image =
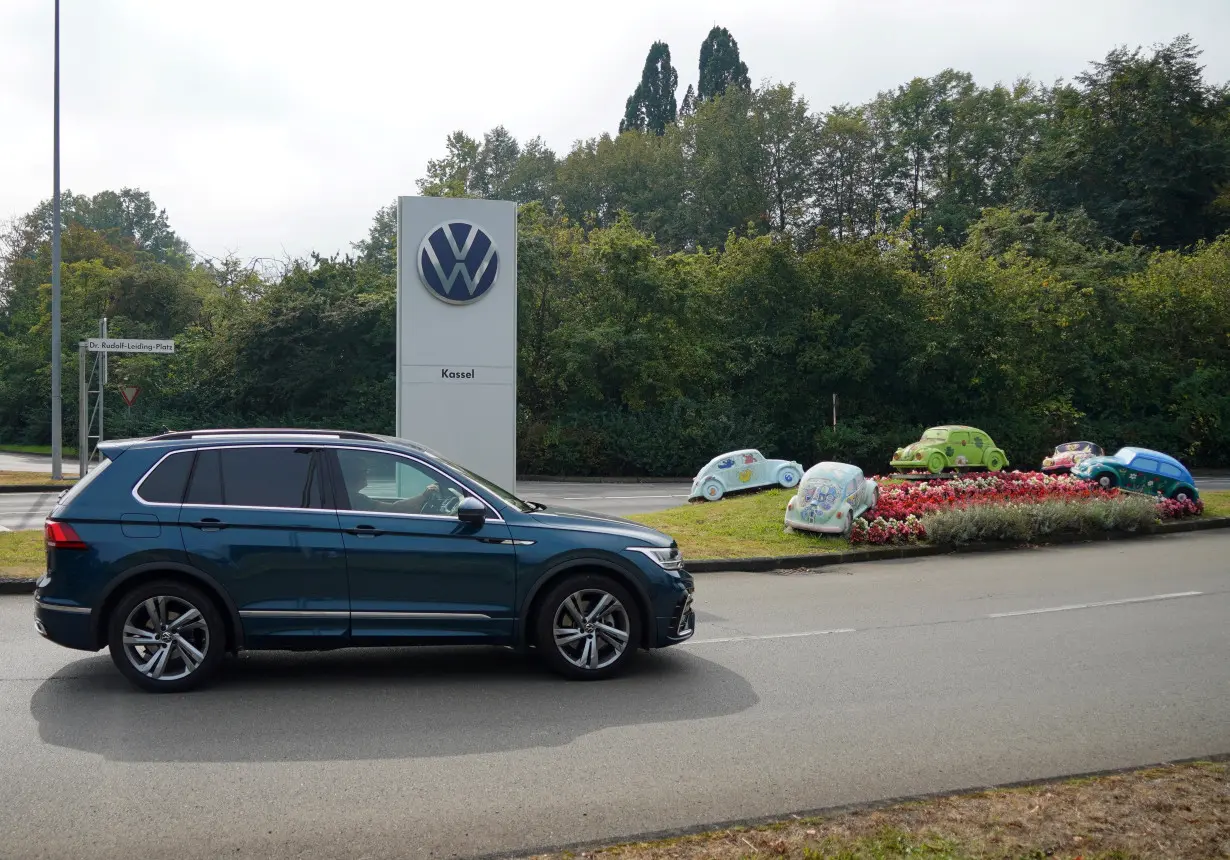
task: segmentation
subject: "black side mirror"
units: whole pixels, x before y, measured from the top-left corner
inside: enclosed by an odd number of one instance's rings
[[[485,522],[486,514],[486,506],[478,499],[471,496],[463,499],[459,502],[457,509],[457,516],[460,521],[469,524],[480,525]]]

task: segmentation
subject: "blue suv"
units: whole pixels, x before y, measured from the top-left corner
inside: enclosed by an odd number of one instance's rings
[[[662,648],[688,639],[694,633],[693,581],[672,538],[631,521],[528,502],[411,441],[354,432],[281,430],[230,430],[169,433],[148,439],[104,442],[101,464],[63,495],[46,522],[47,570],[34,593],[37,630],[60,645],[92,652],[107,646],[118,669],[138,687],[152,691],[184,691],[210,679],[227,653],[247,649],[319,650],[350,646],[487,644],[535,649],[553,669],[574,680],[606,678],[623,669],[639,648]]]

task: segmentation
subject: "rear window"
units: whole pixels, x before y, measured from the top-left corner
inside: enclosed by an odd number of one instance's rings
[[[98,478],[113,462],[110,458],[104,457],[97,467],[87,472],[85,476],[65,492],[60,498],[57,505],[66,505],[80,495],[88,485]]]
[[[205,450],[199,453],[185,501],[186,504],[271,508],[325,508],[322,476],[313,449],[269,446]]]
[[[180,452],[169,455],[161,461],[136,489],[137,496],[147,503],[178,504],[182,502],[194,458],[195,452]]]

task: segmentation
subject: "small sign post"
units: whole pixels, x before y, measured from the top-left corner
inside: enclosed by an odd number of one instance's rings
[[[79,475],[84,478],[98,443],[103,442],[103,409],[104,393],[107,383],[107,358],[109,353],[141,353],[155,355],[175,354],[175,340],[112,338],[108,336],[106,318],[100,321],[99,336],[79,341]],[[129,410],[141,390],[136,386],[120,386],[120,392]]]

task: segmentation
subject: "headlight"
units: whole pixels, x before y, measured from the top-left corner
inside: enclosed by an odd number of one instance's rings
[[[682,556],[677,546],[667,547],[649,547],[636,546],[627,548],[628,551],[640,553],[648,557],[665,570],[672,572],[677,571],[683,567]]]

